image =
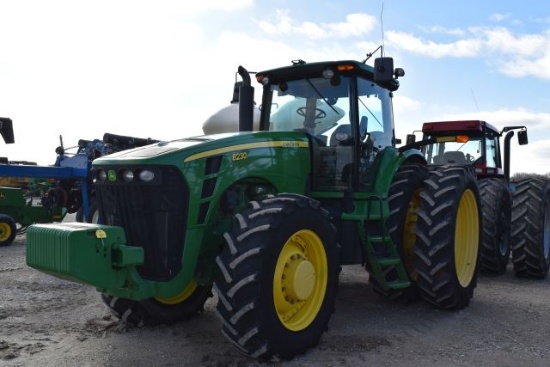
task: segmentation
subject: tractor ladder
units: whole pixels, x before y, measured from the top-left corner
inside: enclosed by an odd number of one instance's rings
[[[386,198],[381,197],[377,195],[369,195],[366,199],[356,202],[356,211],[349,213],[342,214],[342,219],[347,220],[354,220],[358,222],[358,232],[365,251],[367,255],[367,260],[370,265],[371,276],[375,277],[380,285],[384,290],[393,289],[402,289],[410,286],[410,282],[403,263],[398,253],[396,246],[392,240],[386,224],[389,218],[389,206]]]

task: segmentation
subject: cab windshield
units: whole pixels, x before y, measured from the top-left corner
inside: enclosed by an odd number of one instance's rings
[[[436,137],[440,142],[425,146],[423,149],[424,154],[428,164],[439,165],[444,165],[449,164],[453,165],[470,164],[482,157],[483,154],[481,137],[471,137],[465,142],[456,142],[454,136],[448,137]],[[431,138],[429,135],[427,138]]]
[[[358,100],[356,104],[351,102],[352,91],[354,87],[352,78],[343,76],[336,84],[334,80],[322,78],[299,79],[271,86],[272,97],[269,120],[269,131],[301,131],[309,133],[329,145],[336,145],[334,133],[337,129],[346,131],[351,138],[355,130],[351,128],[352,106],[357,106],[360,121],[359,132],[362,136],[366,136],[367,132],[377,134],[378,144],[382,146],[391,145],[392,135],[391,112],[387,106],[391,106],[389,92],[370,81],[362,78],[357,79]]]

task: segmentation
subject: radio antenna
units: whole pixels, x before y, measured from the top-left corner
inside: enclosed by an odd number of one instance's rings
[[[384,31],[383,18],[383,14],[384,2],[382,2],[382,4],[380,16],[381,29],[382,41],[381,45],[376,48],[373,52],[370,52],[366,54],[366,58],[362,61],[362,63],[366,63],[379,49],[382,57],[384,57]]]
[[[478,112],[480,112],[480,111],[475,95],[473,89],[470,88],[470,91],[474,102]]]
[[[384,5],[384,1],[382,1],[381,8],[380,17],[381,29],[382,43],[381,52],[381,56],[384,57],[384,26],[383,19]]]

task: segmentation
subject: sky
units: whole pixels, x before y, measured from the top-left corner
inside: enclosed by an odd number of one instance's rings
[[[0,143],[0,156],[50,165],[55,162],[55,150],[62,136],[65,148],[76,145],[79,139],[101,139],[106,132],[137,137],[169,140],[202,134],[202,124],[213,114],[230,103],[238,65],[252,72],[287,65],[300,58],[309,62],[345,59],[363,60],[380,45],[406,73],[394,98],[396,135],[404,141],[407,134],[420,129],[424,121],[482,119],[500,128],[510,125],[524,125],[528,127],[529,145],[520,146],[513,139],[511,173],[550,173],[550,9],[544,0],[535,2],[472,0],[453,1],[427,0],[342,0],[338,1],[242,0],[161,1],[123,0],[48,0],[0,0],[0,116],[11,118],[14,124],[15,144]]]

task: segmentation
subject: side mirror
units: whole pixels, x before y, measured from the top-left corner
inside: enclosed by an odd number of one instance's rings
[[[412,144],[416,142],[416,136],[413,134],[407,134],[406,139],[406,145]]]
[[[235,81],[234,87],[232,101],[231,99],[230,103],[238,103],[239,101],[239,92],[240,88],[243,84],[243,82],[241,81],[237,81],[236,83]]]
[[[8,118],[1,118],[0,116],[0,133],[2,136],[6,144],[10,144],[14,143],[14,134],[12,120]]]
[[[518,141],[519,145],[524,145],[528,144],[528,139],[527,130],[520,130],[518,133]]]
[[[388,82],[393,80],[394,70],[393,58],[389,57],[383,57],[379,58],[376,58],[374,64],[374,82]]]

